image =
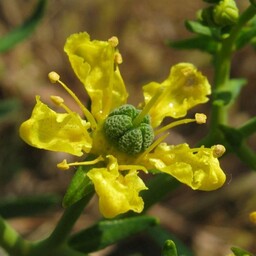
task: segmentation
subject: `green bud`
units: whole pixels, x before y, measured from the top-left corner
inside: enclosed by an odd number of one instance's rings
[[[104,125],[104,129],[106,137],[115,145],[122,151],[129,154],[135,154],[140,153],[146,150],[152,143],[154,139],[154,133],[153,129],[150,124],[150,119],[149,114],[145,116],[139,125],[134,126],[133,121],[138,115],[141,111],[135,108],[134,106],[126,104],[112,111],[107,118]]]
[[[213,18],[216,24],[222,26],[227,26],[231,25],[236,24],[237,21],[239,17],[239,11],[234,0],[222,0],[214,7],[213,14]]]

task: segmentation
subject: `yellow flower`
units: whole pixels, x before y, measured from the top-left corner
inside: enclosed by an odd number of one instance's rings
[[[168,145],[162,142],[168,135],[167,130],[178,125],[192,122],[205,123],[207,117],[202,114],[196,114],[195,118],[187,119],[180,119],[160,128],[160,126],[165,117],[179,118],[184,117],[189,109],[208,100],[207,96],[211,93],[209,84],[206,78],[190,63],[180,63],[172,67],[168,78],[162,83],[153,82],[143,86],[145,102],[141,104],[139,109],[127,103],[127,93],[118,66],[122,61],[121,55],[116,48],[118,44],[117,38],[113,37],[107,41],[91,41],[88,33],[78,33],[70,36],[67,40],[64,49],[68,56],[75,73],[83,84],[91,100],[91,111],[89,111],[73,92],[60,79],[58,73],[52,72],[49,75],[51,82],[60,84],[71,96],[80,107],[83,113],[83,118],[66,106],[62,98],[55,96],[51,96],[53,103],[64,109],[66,113],[57,113],[41,102],[39,96],[35,97],[37,102],[30,118],[20,126],[20,136],[27,143],[35,147],[50,150],[64,152],[81,157],[84,153],[98,156],[93,161],[69,163],[65,160],[57,166],[62,169],[67,169],[71,166],[93,164],[101,161],[103,167],[93,167],[87,174],[93,183],[99,198],[99,205],[101,213],[106,217],[111,218],[130,210],[140,213],[143,209],[144,203],[139,193],[147,188],[138,175],[139,170],[145,171],[153,169],[170,174],[193,189],[208,190],[213,190],[222,186],[225,181],[225,175],[219,165],[218,157],[222,155],[225,150],[223,146],[219,145],[208,148],[202,147],[191,150],[187,144],[172,146]]]
[[[143,202],[142,198],[137,195],[139,191],[147,189],[145,185],[141,179],[137,175],[136,166],[124,166],[124,168],[129,168],[129,172],[124,175],[119,171],[122,166],[118,166],[117,159],[112,156],[105,156],[109,159],[109,163],[106,168],[94,168],[88,173],[88,177],[92,180],[95,185],[95,189],[99,197],[99,207],[101,212],[105,217],[110,218],[114,217],[118,214],[128,212],[126,211],[132,210],[139,213],[143,210]],[[124,169],[125,172],[128,169]]]
[[[255,224],[256,224],[256,211],[252,212],[249,214],[250,221]]]

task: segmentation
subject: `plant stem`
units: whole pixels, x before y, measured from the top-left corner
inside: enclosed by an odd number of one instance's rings
[[[248,137],[254,133],[256,133],[256,117],[255,117],[251,119],[240,127],[239,130],[243,135],[243,138],[247,138]]]
[[[0,215],[0,246],[7,252],[11,255],[19,256],[21,255],[25,255],[26,253],[29,249],[29,243],[22,238],[1,216]]]
[[[93,194],[93,192],[92,192],[74,204],[67,208],[66,209],[62,216],[57,225],[49,237],[42,241],[38,243],[34,244],[33,248],[31,250],[28,255],[34,256],[35,255],[39,256],[41,255],[45,255],[45,251],[47,251],[51,256],[50,252],[52,251],[57,252],[53,255],[59,255],[58,252],[58,246],[61,250],[61,246],[66,242],[67,238],[70,233],[72,229],[74,224],[81,214],[84,208],[91,198]]]
[[[208,139],[208,143],[212,144],[213,143],[220,143],[222,138],[221,137],[220,132],[218,128],[220,124],[225,124],[228,122],[227,117],[228,112],[227,106],[225,106],[223,102],[219,101],[216,97],[217,93],[222,90],[226,86],[227,86],[230,79],[230,71],[231,65],[232,55],[235,49],[235,41],[241,30],[245,25],[256,13],[256,8],[251,5],[242,13],[239,19],[237,24],[232,29],[229,36],[223,40],[218,52],[217,52],[214,63],[215,63],[215,79],[214,83],[215,87],[214,92],[216,93],[214,97],[213,102],[211,117],[210,129],[210,133]]]

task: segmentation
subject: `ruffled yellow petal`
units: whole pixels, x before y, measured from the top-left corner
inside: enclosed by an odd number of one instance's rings
[[[209,85],[207,78],[200,73],[192,64],[188,63],[179,63],[171,68],[169,76],[164,82],[160,84],[155,82],[151,82],[143,87],[145,102],[146,104],[161,88],[163,92],[157,103],[151,108],[150,113],[152,125],[154,127],[158,126],[162,122],[165,117],[169,116],[174,118],[178,118],[182,117],[186,115],[188,110],[196,105],[207,102],[208,100],[207,96],[211,93],[210,83]]]
[[[23,140],[28,144],[37,148],[55,151],[64,152],[74,155],[79,156],[83,155],[83,151],[86,152],[90,152],[92,145],[92,141],[87,130],[90,123],[87,123],[79,117],[79,115],[75,113],[65,113],[59,114],[50,109],[49,107],[40,101],[40,97],[38,95],[36,98],[36,104],[33,110],[31,117],[20,126],[20,135]]]
[[[132,169],[125,171],[122,175],[122,171],[118,171],[118,166],[117,159],[112,156],[108,156],[109,162],[107,168],[94,168],[88,172],[88,176],[94,184],[96,192],[99,197],[99,206],[100,210],[104,217],[108,218],[112,218],[118,215],[126,212],[130,210],[139,213],[143,210],[144,204],[143,199],[139,195],[139,191],[147,189],[145,185],[142,180],[138,177],[136,169]]]
[[[117,64],[119,63],[117,60],[119,55],[115,49],[116,44],[112,40],[104,41],[90,40],[90,36],[85,32],[84,33],[72,34],[67,40],[64,49],[68,56],[74,71],[77,76],[84,85],[91,99],[92,103],[91,107],[92,109],[92,113],[98,121],[106,118],[111,110],[125,103],[128,95]]]
[[[195,190],[200,190],[209,191],[217,189],[223,185],[226,179],[226,177],[219,165],[219,162],[215,154],[215,150],[213,148],[206,148],[202,147],[198,149],[194,152],[187,144],[181,144],[177,146],[169,146],[163,142],[156,148],[154,152],[149,154],[147,158],[148,164],[148,168],[155,168],[163,172],[167,173],[171,175],[181,182],[189,186]]]

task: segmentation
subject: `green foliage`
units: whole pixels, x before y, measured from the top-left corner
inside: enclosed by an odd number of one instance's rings
[[[205,0],[209,5],[198,13],[197,19],[193,21],[186,21],[186,29],[194,34],[190,38],[175,42],[169,41],[168,45],[177,49],[184,49],[188,50],[195,49],[211,54],[214,72],[213,94],[209,134],[203,139],[205,145],[222,143],[226,148],[228,153],[234,153],[250,167],[256,170],[256,153],[248,145],[247,140],[256,132],[256,116],[250,119],[239,127],[233,127],[228,123],[229,109],[236,101],[246,83],[246,79],[230,78],[231,63],[234,52],[248,45],[256,46],[256,1],[250,0],[251,5],[239,15],[235,2],[231,0]],[[144,230],[148,233],[163,250],[162,256],[192,256],[193,254],[179,238],[163,229],[155,218],[143,215],[134,217],[134,213],[125,214],[117,219],[100,221],[88,228],[83,229],[77,233],[70,235],[73,226],[94,193],[94,187],[87,175],[88,170],[98,165],[81,166],[76,170],[63,199],[62,203],[65,208],[65,212],[49,237],[39,242],[27,242],[0,217],[0,245],[12,255],[28,256],[37,255],[58,255],[79,256],[99,250]],[[50,195],[5,199],[0,202],[0,215],[7,218],[19,216],[25,216],[40,213],[56,205],[59,201],[58,197]],[[140,143],[143,149],[149,146],[153,139],[148,131],[149,119],[141,120],[142,127],[133,127],[133,121],[139,114],[138,110],[129,108],[127,113],[114,112],[110,116],[110,121],[107,125],[113,140],[117,139],[129,130],[139,128],[142,135],[141,141],[149,138],[145,146]],[[44,14],[46,4],[46,0],[38,0],[36,8],[30,18],[21,25],[0,39],[0,52],[8,51],[18,43],[27,38],[35,29]],[[158,174],[151,177],[147,184],[148,190],[142,191],[141,195],[145,203],[144,211],[148,210],[151,206],[165,198],[166,195],[176,189],[179,184],[174,178],[166,174]],[[19,108],[19,102],[14,99],[0,102],[0,121],[5,119],[11,113]],[[236,247],[230,248],[235,256],[252,256],[253,254]],[[134,134],[121,143],[127,145],[135,137]],[[110,129],[114,128],[121,130],[121,135]],[[126,125],[127,115],[130,123]],[[140,140],[136,136],[135,143]],[[120,118],[124,114],[124,119]]]
[[[61,201],[59,196],[53,195],[38,195],[38,196],[16,197],[11,197],[4,199],[3,198],[0,202],[0,215],[5,218],[9,218],[23,216],[30,216],[36,214],[40,214],[54,207]]]
[[[171,240],[167,240],[164,245],[163,252],[163,256],[178,256],[177,249],[175,243]]]
[[[178,238],[174,235],[164,229],[160,226],[156,226],[152,228],[147,230],[147,231],[150,235],[157,243],[161,248],[164,248],[163,252],[170,252],[174,253],[175,251],[174,246],[173,244],[170,246],[166,245],[166,241],[172,240],[172,242],[175,243],[175,247],[178,247],[177,252],[179,256],[193,256],[193,254],[191,250],[187,248],[187,246]],[[167,253],[166,255],[162,255],[165,256],[169,256]],[[167,246],[167,248],[164,247]]]
[[[44,13],[46,4],[48,2],[45,0],[38,0],[38,2],[34,12],[22,25],[14,29],[6,35],[0,38],[0,53],[3,52],[7,51],[14,47],[15,45],[24,40],[32,33],[33,33],[35,29],[38,25]]]
[[[71,237],[69,240],[69,245],[73,248],[77,250],[82,252],[87,253],[99,250],[128,237],[132,235],[142,231],[149,227],[157,224],[157,220],[153,217],[147,216],[140,216],[136,217],[111,220],[103,220],[88,228],[79,232]]]
[[[234,247],[231,248],[231,249],[235,256],[253,256],[253,254],[240,248]]]
[[[94,191],[94,187],[93,184],[89,178],[88,179],[87,172],[93,167],[89,165],[87,166],[79,166],[76,171],[71,181],[64,197],[62,203],[65,208],[70,206],[77,202],[81,199],[83,198]]]
[[[8,99],[6,100],[1,100],[0,103],[0,122],[6,119],[6,118],[10,117],[10,114],[17,111],[19,109],[20,105],[20,103],[18,99]]]

